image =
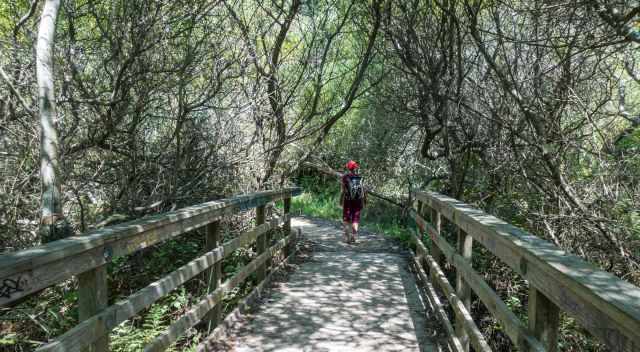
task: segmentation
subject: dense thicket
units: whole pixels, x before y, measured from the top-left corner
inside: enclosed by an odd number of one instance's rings
[[[391,55],[389,68],[392,79],[381,84],[372,103],[406,124],[405,120],[411,121],[413,130],[400,139],[409,142],[409,163],[424,168],[424,179],[442,178],[441,188],[449,194],[478,202],[483,206],[504,216],[632,281],[640,280],[640,227],[638,221],[638,124],[635,26],[637,9],[624,2],[584,2],[454,1],[430,2],[401,2],[392,7],[385,28],[386,50]]]
[[[53,50],[56,114],[52,119],[53,128],[41,128],[38,117],[34,48],[39,17],[46,5],[58,1],[0,2],[0,34],[3,89],[0,98],[0,137],[1,149],[0,234],[3,250],[21,248],[69,234],[67,223],[75,233],[114,221],[280,183],[296,164],[296,157],[283,166],[283,150],[304,138],[321,143],[337,120],[344,115],[367,87],[367,68],[371,62],[381,21],[381,4],[330,0],[305,3],[301,1],[260,3],[249,1],[65,1],[60,5]],[[36,166],[52,158],[39,148],[39,131],[58,131],[58,165],[51,168],[62,188],[55,203],[62,206],[62,214],[39,218],[41,180],[44,198],[51,198]],[[57,228],[37,233],[38,224],[50,221],[58,222]]]
[[[637,53],[636,8],[624,2],[565,2],[561,3],[505,1],[403,1],[389,6],[383,26],[384,38],[380,43],[386,77],[366,99],[366,109],[354,114],[358,128],[346,130],[347,135],[334,142],[342,157],[355,152],[372,168],[407,185],[424,186],[430,183],[448,194],[476,202],[578,254],[632,281],[640,280],[640,225],[638,215],[640,165],[637,152],[639,139]]]
[[[640,283],[640,57],[636,51],[640,38],[640,6],[634,1],[405,0],[401,1],[303,0],[262,1],[238,0],[61,1],[53,48],[54,126],[42,125],[42,96],[36,76],[38,28],[45,5],[58,2],[51,0],[0,1],[0,251],[14,250],[109,223],[253,189],[267,188],[287,182],[305,159],[322,160],[337,168],[348,158],[359,159],[368,180],[382,191],[398,196],[413,187],[430,187],[474,203],[571,251],[631,282]],[[43,126],[58,132],[56,174],[62,213],[44,216],[41,194],[48,195],[40,169]],[[56,229],[37,232],[48,221],[57,222]]]

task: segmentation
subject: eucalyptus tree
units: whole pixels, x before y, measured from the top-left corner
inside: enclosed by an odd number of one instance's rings
[[[55,71],[40,71],[49,74],[47,84],[55,84],[56,94],[45,85],[41,91],[47,93],[45,108],[49,108],[42,141],[49,154],[42,154],[47,166],[46,184],[53,186],[44,195],[52,201],[43,205],[44,223],[59,223],[65,213],[73,226],[82,231],[111,221],[218,197],[236,191],[243,177],[243,152],[252,146],[247,142],[241,112],[233,107],[242,74],[241,49],[227,32],[229,15],[225,8],[211,1],[148,1],[142,2],[89,0],[61,2],[52,57],[38,56],[56,62]],[[34,1],[30,3],[2,4],[2,47],[2,85],[13,89],[1,93],[0,164],[3,169],[0,215],[0,230],[3,234],[3,247],[11,248],[27,246],[35,240],[32,220],[39,208],[34,200],[37,177],[33,177],[34,141],[38,141],[38,126],[32,122],[37,96],[34,92],[37,82],[33,73],[36,61],[29,48],[35,44],[37,36],[32,32],[34,14],[48,8],[48,3]],[[53,50],[51,38],[40,36]],[[55,130],[48,127],[58,127],[58,140],[52,139]],[[50,27],[53,16],[42,17]]]
[[[640,223],[637,210],[640,204],[639,174],[640,124],[636,44],[637,24],[640,20],[637,3],[628,1],[572,1],[561,3],[542,1],[417,0],[393,3],[383,24],[386,79],[372,93],[370,110],[392,117],[376,124],[393,134],[404,147],[400,152],[393,145],[382,145],[379,153],[397,164],[385,173],[398,174],[395,170],[410,165],[404,172],[413,183],[426,184],[434,179],[443,179],[429,186],[479,205],[634,283],[640,282]],[[495,282],[519,282],[500,270],[496,262],[491,262]],[[584,340],[575,336],[563,336],[567,343],[585,349]],[[354,145],[347,152],[357,153],[361,145]],[[509,287],[511,293],[518,292],[514,284]]]
[[[40,20],[36,50],[36,67],[38,87],[38,96],[40,124],[40,171],[42,186],[40,231],[44,242],[68,236],[62,208],[62,197],[61,193],[59,153],[60,145],[57,128],[58,121],[54,83],[54,71],[53,56],[56,21],[60,6],[60,0],[48,0],[44,3]]]
[[[620,204],[637,204],[637,179],[630,176],[634,158],[619,147],[627,147],[637,126],[634,87],[620,82],[635,82],[635,57],[629,50],[634,38],[622,35],[597,12],[592,11],[594,3],[549,4],[543,1],[525,3],[518,1],[452,1],[404,1],[395,4],[384,26],[391,72],[397,83],[388,82],[375,92],[385,110],[397,116],[413,116],[415,122],[405,135],[409,149],[418,155],[417,164],[423,164],[436,175],[444,164],[447,178],[441,188],[454,196],[480,199],[489,207],[516,202],[500,195],[522,198],[518,206],[504,213],[509,216],[525,218],[529,226],[558,244],[577,252],[621,275],[638,266],[638,247],[632,242],[638,227],[621,212]],[[624,8],[620,2],[605,5],[618,8],[612,13],[625,13],[626,24],[635,21],[635,8]]]

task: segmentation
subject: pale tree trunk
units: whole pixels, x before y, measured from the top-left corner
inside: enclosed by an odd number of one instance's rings
[[[45,0],[39,26],[36,53],[36,72],[37,76],[41,142],[40,153],[41,166],[40,170],[42,186],[40,232],[42,242],[47,242],[67,236],[67,229],[62,212],[62,201],[59,178],[59,162],[58,157],[59,141],[56,129],[57,119],[54,87],[53,60],[54,41],[56,20],[61,0]]]

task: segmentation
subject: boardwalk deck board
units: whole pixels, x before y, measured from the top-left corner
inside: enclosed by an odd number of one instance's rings
[[[340,230],[327,222],[296,218],[292,226],[301,227],[306,241],[315,247],[311,258],[303,262],[286,281],[275,286],[254,315],[247,316],[245,321],[228,334],[234,338],[234,346],[225,348],[235,351],[406,351],[446,351],[446,338],[426,302],[422,301],[413,275],[409,270],[408,256],[395,244],[373,234],[363,234],[358,245],[352,246],[342,243]]]

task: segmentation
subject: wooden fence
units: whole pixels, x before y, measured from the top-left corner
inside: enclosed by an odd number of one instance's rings
[[[470,343],[476,351],[490,351],[489,346],[469,313],[472,291],[477,295],[518,349],[526,351],[556,351],[560,310],[572,317],[594,336],[614,351],[640,351],[640,288],[601,270],[573,255],[566,253],[552,244],[457,200],[434,192],[415,192],[416,204],[411,214],[421,235],[427,232],[431,243],[429,251],[422,241],[422,236],[415,237],[416,249],[415,263],[421,280],[426,285],[429,298],[450,336],[450,343],[457,351],[468,351]],[[479,243],[528,282],[529,288],[527,325],[518,317],[474,269],[471,262],[474,242]],[[432,283],[436,283],[448,300],[455,316],[455,324],[450,322]],[[450,283],[440,267],[444,259],[455,268],[456,278],[455,289]],[[448,243],[443,232],[443,219],[450,223],[455,230],[457,239],[455,246]]]
[[[281,190],[261,192],[210,202],[93,231],[82,236],[75,236],[30,249],[0,256],[0,282],[2,286],[0,306],[8,305],[17,300],[75,276],[79,282],[78,305],[80,324],[40,348],[36,351],[109,351],[108,333],[120,323],[124,322],[197,275],[204,274],[208,278],[209,292],[206,296],[147,346],[144,351],[162,351],[169,347],[188,329],[205,320],[212,326],[221,320],[220,304],[225,294],[239,285],[255,271],[260,283],[266,276],[272,256],[282,250],[286,259],[294,248],[295,234],[291,232],[289,214],[291,198],[301,192],[301,188],[289,188]],[[138,291],[124,300],[108,306],[106,264],[115,258],[127,255],[198,228],[205,228],[206,244],[208,252],[186,264],[163,278]],[[226,243],[221,243],[219,220],[224,216],[256,207],[256,227]],[[238,248],[250,245],[256,242],[259,255],[226,282],[221,283],[221,262]],[[280,218],[265,219],[265,204],[278,200],[284,200],[284,215]],[[272,230],[282,226],[285,235],[274,242],[269,236]]]

